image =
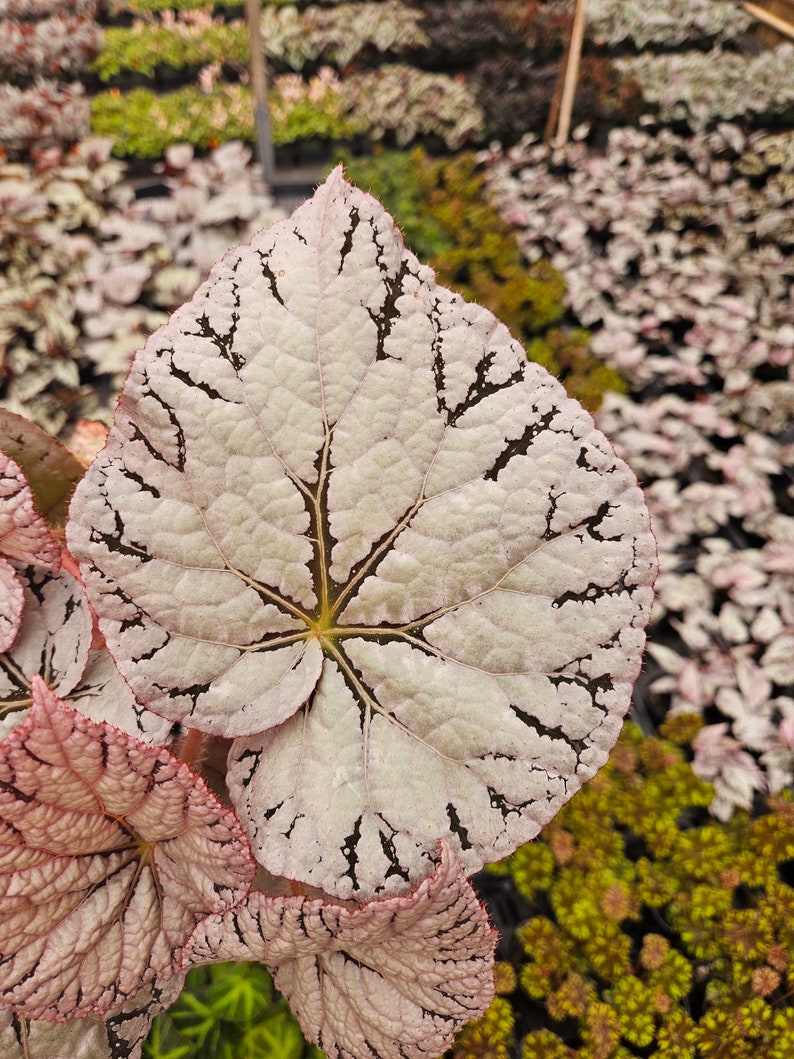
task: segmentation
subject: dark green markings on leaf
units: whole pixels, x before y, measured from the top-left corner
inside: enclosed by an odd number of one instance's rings
[[[399,892],[426,876],[439,836],[450,839],[468,873],[530,839],[604,762],[619,730],[640,662],[657,561],[646,510],[635,478],[581,408],[521,348],[489,312],[436,285],[432,271],[407,252],[392,220],[375,200],[347,184],[338,169],[295,214],[226,256],[188,304],[151,338],[132,366],[108,442],[75,494],[67,535],[112,654],[139,699],[168,719],[234,739],[227,779],[258,859],[270,870],[348,898]]]

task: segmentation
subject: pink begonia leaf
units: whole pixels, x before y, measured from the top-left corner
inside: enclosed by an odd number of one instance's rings
[[[24,592],[15,569],[7,560],[0,556],[0,654],[8,650],[16,638],[22,618],[24,603]]]
[[[182,946],[200,918],[229,909],[246,894],[255,868],[247,842],[233,814],[221,806],[199,778],[163,749],[150,748],[110,725],[94,723],[59,701],[37,676],[32,681],[34,704],[25,722],[0,744],[0,986],[4,1005],[31,1019],[47,1020],[102,1015],[134,997],[145,985],[166,981],[180,969]]]
[[[141,1059],[143,1045],[149,1033],[154,1016],[174,1003],[182,990],[185,975],[179,973],[161,986],[155,985],[147,986],[119,1010],[112,1012],[103,1019],[96,1016],[59,1022],[28,1020],[9,1011],[0,1012],[0,1053],[4,1059]]]
[[[108,429],[104,423],[94,420],[80,419],[69,437],[69,448],[76,458],[87,468],[104,445],[107,437]]]
[[[236,909],[201,921],[187,947],[188,958],[194,962],[251,958],[265,963],[274,972],[276,986],[288,1000],[306,1035],[332,1059],[433,1059],[449,1048],[458,1029],[484,1012],[493,998],[493,955],[497,937],[450,847],[442,842],[441,857],[432,874],[408,895],[377,900],[355,909],[301,897],[270,898],[255,891]]]
[[[54,539],[44,518],[36,510],[33,494],[23,472],[14,460],[0,451],[0,553],[9,559],[25,564],[32,564],[54,573],[59,572],[61,548]]]
[[[425,877],[438,837],[449,837],[469,873],[529,840],[604,762],[620,728],[639,668],[656,567],[654,542],[637,480],[578,404],[517,344],[489,312],[436,285],[434,274],[405,249],[397,227],[376,200],[347,184],[338,169],[296,213],[227,255],[200,289],[136,355],[106,445],[75,493],[66,534],[110,650],[137,697],[156,713],[214,734],[236,738],[229,775],[231,794],[265,868],[343,897],[400,892]]]

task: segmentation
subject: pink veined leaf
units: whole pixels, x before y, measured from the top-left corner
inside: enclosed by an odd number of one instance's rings
[[[22,617],[24,604],[24,592],[15,569],[7,560],[0,556],[0,654],[8,650],[13,643],[18,633]]]
[[[143,1045],[148,1035],[154,1017],[176,1001],[184,984],[184,974],[178,974],[161,986],[151,985],[146,987],[120,1009],[109,1014],[104,1019],[94,1016],[60,1022],[29,1020],[10,1011],[0,1011],[0,1053],[4,1059],[124,1059],[141,1059]]]
[[[59,571],[61,549],[53,537],[44,519],[36,510],[33,495],[24,474],[14,460],[0,452],[0,553],[8,558],[24,564],[32,564],[54,573]]]
[[[482,1015],[493,998],[493,955],[497,937],[448,844],[442,841],[440,859],[432,874],[409,895],[376,900],[354,909],[303,897],[270,898],[255,891],[237,908],[201,921],[187,947],[190,962],[255,959],[267,964],[275,976],[276,987],[286,996],[306,1035],[332,1059],[432,1059],[446,1051],[460,1027]]]
[[[0,744],[0,986],[4,1005],[33,1020],[54,1020],[104,1014],[132,999],[145,985],[160,985],[179,971],[183,945],[200,917],[229,909],[246,894],[255,868],[248,845],[233,814],[221,806],[199,778],[163,749],[150,748],[110,725],[94,723],[59,701],[37,676],[32,681],[34,704],[25,722]]]
[[[399,230],[376,200],[347,184],[338,169],[297,212],[226,256],[198,291],[136,355],[105,447],[76,490],[66,534],[111,653],[138,698],[151,709],[188,726],[234,739],[228,776],[230,791],[262,865],[347,899],[401,892],[425,877],[439,836],[450,839],[469,874],[531,838],[605,761],[619,731],[639,668],[656,567],[655,546],[637,479],[584,412],[487,311],[438,286],[431,270],[404,249]]]

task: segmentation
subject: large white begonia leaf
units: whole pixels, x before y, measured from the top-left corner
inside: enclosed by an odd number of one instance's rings
[[[144,986],[165,982],[180,970],[182,946],[203,915],[222,912],[243,898],[255,871],[248,844],[233,814],[221,806],[199,778],[163,749],[151,748],[111,726],[92,722],[58,700],[37,676],[32,681],[34,703],[25,722],[0,744],[0,986],[2,1005],[36,1021],[102,1015],[134,998]]]
[[[484,1012],[493,998],[493,957],[497,936],[449,845],[442,843],[439,861],[432,873],[411,894],[373,901],[354,909],[303,897],[270,898],[255,891],[236,909],[206,918],[198,926],[185,951],[190,962],[212,962],[223,959],[262,961],[273,971],[277,988],[286,996],[305,1033],[331,1059],[432,1059],[449,1048],[458,1029]]]
[[[655,548],[637,481],[582,409],[523,350],[490,313],[435,285],[432,271],[407,252],[392,219],[374,199],[347,185],[338,169],[296,213],[227,255],[192,299],[153,335],[133,363],[108,441],[76,492],[67,533],[110,650],[139,699],[165,717],[236,740],[228,779],[263,865],[345,897],[395,892],[424,878],[439,836],[449,836],[469,873],[531,838],[604,762],[618,732],[640,664],[655,572]]]

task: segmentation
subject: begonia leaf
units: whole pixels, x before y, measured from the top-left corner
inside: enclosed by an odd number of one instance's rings
[[[106,650],[90,650],[85,669],[79,681],[68,697],[68,705],[93,720],[107,722],[150,745],[164,745],[169,741],[172,723],[142,706],[137,701]]]
[[[0,655],[0,715],[25,709],[31,705],[31,679],[39,675],[57,695],[63,698],[73,690],[85,671],[92,640],[92,618],[82,587],[75,577],[65,571],[56,576],[31,566],[16,568],[19,581],[23,588],[25,601],[23,618],[18,635],[6,653]]]
[[[63,525],[66,519],[69,501],[75,486],[86,469],[64,445],[31,421],[6,409],[0,408],[0,450],[17,463],[25,475],[35,498],[36,508],[51,526]]]
[[[447,1050],[460,1027],[483,1014],[493,998],[493,955],[497,937],[450,847],[444,842],[435,871],[410,894],[376,900],[354,909],[304,897],[269,898],[255,891],[237,909],[202,920],[186,948],[190,960],[253,959],[266,963],[275,975],[275,984],[288,1000],[306,1035],[332,1059],[431,1059]]]
[[[33,564],[56,574],[60,568],[60,547],[52,536],[46,522],[36,509],[33,494],[22,470],[12,458],[0,450],[0,553],[9,559],[26,564]]]
[[[32,681],[34,703],[26,720],[0,744],[0,986],[4,1005],[32,1020],[48,1020],[104,1014],[132,999],[145,986],[165,982],[179,970],[182,946],[200,917],[223,911],[245,896],[253,874],[253,861],[245,838],[233,814],[221,806],[199,778],[163,749],[150,748],[108,724],[92,722],[58,700],[37,676]]]
[[[115,1059],[141,1059],[143,1046],[155,1016],[176,1001],[184,983],[184,975],[180,974],[160,986],[154,985],[145,987],[129,1002],[103,1019],[96,1016],[59,1022],[26,1019],[10,1011],[0,1011],[0,1053],[4,1059]]]
[[[270,870],[345,897],[397,892],[425,877],[438,837],[448,836],[469,873],[529,840],[603,763],[617,736],[640,663],[655,571],[655,547],[637,480],[586,414],[489,313],[436,285],[432,271],[405,250],[398,229],[376,200],[347,184],[338,169],[296,213],[227,255],[197,292],[135,357],[106,446],[75,493],[67,535],[110,650],[137,697],[153,710],[193,727],[234,739],[229,787],[261,862]]]
[[[69,705],[95,721],[105,721],[150,744],[167,743],[171,727],[170,722],[139,704],[106,650],[92,650],[92,618],[81,584],[65,569],[56,577],[35,568],[12,568],[24,603],[24,616],[16,637],[5,653],[0,653],[0,737],[22,722],[32,701],[31,682],[35,675],[41,676],[52,690]]]

